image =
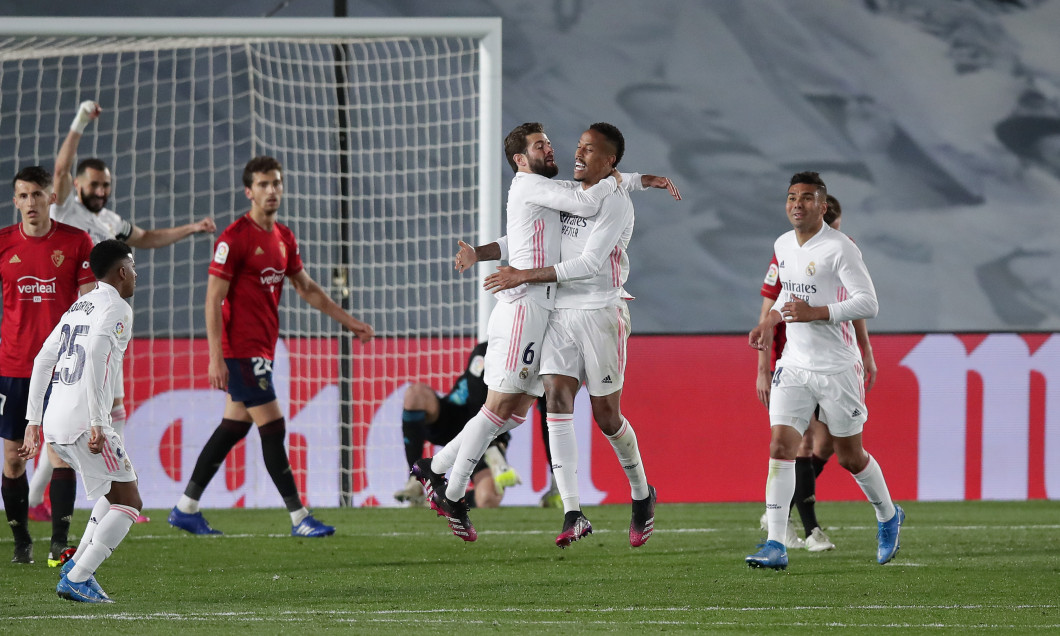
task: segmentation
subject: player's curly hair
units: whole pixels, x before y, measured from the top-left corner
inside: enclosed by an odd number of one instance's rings
[[[89,260],[90,269],[97,280],[101,280],[118,264],[124,259],[132,256],[132,249],[125,243],[116,239],[108,239],[100,242],[93,247],[90,253]]]
[[[506,159],[514,172],[518,172],[518,167],[514,159],[515,154],[526,154],[528,147],[528,138],[531,134],[540,133],[544,133],[544,128],[542,124],[538,122],[527,122],[518,126],[508,133],[504,141],[504,147]]]
[[[17,181],[23,181],[37,184],[43,189],[50,188],[53,182],[52,174],[40,166],[28,166],[19,170],[11,182],[14,189]]]
[[[257,173],[265,173],[273,171],[279,171],[282,176],[283,171],[282,164],[275,158],[267,156],[259,156],[250,160],[246,165],[243,172],[242,179],[243,183],[246,188],[252,187],[254,179],[253,175]]]

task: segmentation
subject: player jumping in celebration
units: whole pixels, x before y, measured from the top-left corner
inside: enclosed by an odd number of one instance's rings
[[[48,209],[54,199],[51,175],[39,165],[21,169],[13,179],[14,203],[22,222],[0,230],[0,280],[3,297],[3,316],[0,325],[0,435],[4,441],[4,465],[1,491],[7,518],[15,539],[13,563],[33,563],[31,538],[27,527],[29,484],[26,477],[26,461],[18,452],[24,443],[27,423],[26,414],[34,358],[47,336],[79,294],[95,289],[95,279],[88,267],[92,242],[85,232],[50,219]],[[53,522],[52,550],[55,558],[66,546],[70,519],[73,513],[76,484],[73,470],[60,471],[51,493],[60,512]],[[68,508],[63,508],[59,501],[68,501]],[[38,466],[50,463],[43,457]]]
[[[563,527],[555,542],[562,548],[592,532],[591,524],[582,512],[577,487],[577,448],[573,420],[574,399],[584,380],[588,388],[594,419],[611,444],[630,482],[633,512],[629,529],[630,546],[639,547],[651,537],[654,525],[655,489],[647,483],[636,434],[621,412],[621,396],[624,380],[626,343],[630,332],[630,319],[623,287],[629,272],[627,249],[634,227],[634,208],[624,188],[619,196],[608,197],[597,216],[582,220],[563,215],[562,261],[558,265],[525,271],[505,265],[486,278],[485,289],[495,291],[530,282],[558,281],[556,309],[551,316],[545,338],[542,368],[549,411],[547,418],[553,470],[565,510]],[[573,188],[589,187],[614,170],[624,155],[624,138],[616,126],[597,122],[581,135],[575,156],[574,181],[564,182]],[[623,183],[668,189],[677,201],[681,194],[667,177],[623,175]]]
[[[39,452],[38,437],[42,418],[45,438],[61,459],[80,473],[88,498],[107,501],[106,512],[90,522],[81,541],[85,550],[64,564],[56,591],[60,597],[74,601],[94,603],[113,603],[95,579],[95,572],[124,539],[142,508],[136,474],[120,437],[111,426],[111,406],[124,355],[131,338],[133,312],[126,300],[134,294],[136,279],[135,265],[129,246],[115,239],[98,243],[90,253],[91,270],[99,282],[96,288],[73,303],[46,339],[34,362],[30,388],[27,436],[19,454],[31,458]],[[46,413],[43,404],[49,385],[53,388]]]
[[[555,283],[535,283],[500,292],[488,323],[488,347],[485,359],[485,378],[488,389],[484,406],[465,426],[459,436],[432,459],[416,461],[412,473],[423,483],[434,509],[446,518],[454,534],[467,541],[474,541],[478,536],[468,516],[464,494],[472,472],[492,439],[522,423],[533,401],[544,393],[539,371],[542,342],[549,315],[555,304]],[[540,123],[520,124],[505,137],[505,157],[515,173],[508,195],[507,208],[507,232],[510,263],[523,268],[543,267],[559,262],[560,210],[584,217],[596,215],[604,198],[615,192],[619,182],[610,177],[587,190],[572,190],[550,180],[558,173],[551,144]],[[447,483],[444,476],[451,468],[452,472]]]
[[[905,517],[903,509],[892,502],[880,465],[862,447],[862,429],[867,418],[862,363],[850,321],[874,317],[879,309],[874,287],[859,250],[849,238],[823,223],[827,192],[824,183],[816,172],[804,172],[793,175],[787,194],[786,213],[794,229],[778,238],[774,245],[783,292],[769,313],[749,334],[749,346],[761,351],[770,348],[776,323],[785,321],[787,341],[773,377],[769,403],[771,430],[770,455],[766,492],[768,539],[758,552],[745,558],[750,567],[785,569],[789,563],[785,545],[790,502],[795,492],[795,460],[802,437],[817,406],[832,437],[839,463],[852,474],[875,509],[878,525],[878,562],[885,565],[899,550],[899,532]]]
[[[251,201],[251,210],[227,227],[218,239],[209,271],[205,310],[209,351],[209,378],[212,388],[228,391],[223,418],[199,456],[184,493],[168,517],[169,524],[195,534],[221,534],[210,527],[198,508],[200,497],[230,451],[257,423],[264,463],[290,515],[293,536],[320,537],[332,535],[335,529],[316,520],[302,503],[285,448],[286,426],[272,380],[272,363],[279,334],[279,305],[285,277],[290,280],[296,292],[310,305],[356,335],[362,343],[374,337],[374,328],[348,314],[313,280],[303,266],[294,233],[276,220],[284,189],[283,168],[275,158],[263,156],[248,161],[242,178],[247,198]]]
[[[51,218],[88,232],[93,243],[108,239],[118,239],[135,248],[149,249],[163,247],[197,233],[212,233],[217,229],[210,217],[185,225],[160,229],[144,229],[123,218],[107,206],[112,190],[112,176],[105,162],[97,158],[85,158],[77,164],[76,171],[72,170],[80,141],[88,124],[97,119],[102,111],[99,105],[91,100],[81,103],[64,141],[57,154],[54,171],[56,197],[51,212]],[[46,520],[50,514],[43,501],[44,492],[50,478],[52,485],[53,513],[55,505],[60,507],[60,521],[67,509],[72,512],[76,493],[71,490],[67,498],[66,489],[56,483],[66,480],[73,482],[72,471],[66,476],[52,477],[53,464],[62,464],[49,454],[52,461],[41,460],[33,477],[30,489],[31,516],[37,520]],[[112,415],[113,428],[123,436],[126,413],[123,402],[124,394],[124,382],[117,383]],[[58,565],[58,555],[53,553],[54,559],[49,559],[49,565]],[[138,522],[147,522],[147,517],[139,517]],[[67,538],[62,534],[61,543],[65,544]],[[57,497],[57,489],[62,495]]]

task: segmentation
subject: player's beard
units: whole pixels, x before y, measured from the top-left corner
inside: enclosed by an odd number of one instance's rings
[[[106,197],[100,197],[81,191],[80,193],[80,199],[85,208],[94,213],[100,212],[106,205],[108,198]]]
[[[558,166],[553,161],[550,165],[544,157],[539,160],[532,160],[529,165],[532,172],[550,179],[554,177],[558,174],[559,170]]]

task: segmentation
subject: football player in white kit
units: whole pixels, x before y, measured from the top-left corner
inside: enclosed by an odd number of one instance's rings
[[[785,540],[790,503],[795,489],[795,458],[802,438],[817,405],[833,439],[839,464],[850,471],[875,509],[878,523],[878,563],[889,562],[899,550],[899,531],[905,517],[903,509],[892,502],[880,465],[862,447],[862,432],[867,416],[863,365],[851,321],[875,317],[879,308],[874,287],[858,248],[847,236],[823,223],[827,192],[824,183],[816,172],[804,172],[793,175],[787,194],[786,213],[794,229],[778,238],[774,246],[782,290],[768,315],[749,334],[749,346],[759,350],[770,348],[775,325],[784,320],[788,339],[773,376],[769,402],[771,430],[770,455],[766,492],[768,539],[758,552],[745,558],[749,566],[784,570],[788,564]]]
[[[611,443],[630,483],[634,509],[628,534],[633,548],[644,544],[653,533],[655,490],[647,482],[635,431],[620,411],[630,319],[623,287],[630,271],[627,249],[634,227],[634,209],[625,189],[667,188],[677,201],[681,196],[671,181],[663,176],[623,175],[624,188],[619,195],[607,197],[598,215],[584,220],[563,215],[562,261],[556,266],[523,271],[506,265],[486,278],[486,290],[498,290],[529,282],[559,281],[556,305],[546,333],[541,372],[544,377],[549,410],[547,417],[555,478],[565,510],[563,528],[555,543],[562,548],[592,532],[591,525],[581,510],[577,487],[577,449],[573,421],[574,399],[584,380],[590,396],[595,421]],[[576,190],[592,185],[615,169],[624,154],[624,137],[612,124],[595,123],[581,136],[575,157],[574,181],[563,182]]]
[[[89,264],[98,281],[97,287],[74,302],[45,341],[34,362],[27,415],[29,424],[21,455],[32,458],[39,452],[38,437],[43,418],[44,437],[61,459],[80,473],[89,499],[99,499],[80,543],[84,548],[62,567],[62,576],[55,590],[60,597],[75,601],[97,603],[112,602],[96,581],[93,574],[125,537],[142,507],[135,471],[121,438],[111,425],[111,407],[124,355],[131,337],[133,312],[126,300],[135,292],[136,272],[130,248],[120,241],[111,239],[98,243],[91,251]],[[50,383],[52,387],[47,413],[42,416],[44,397]]]
[[[54,174],[56,199],[50,210],[51,218],[88,232],[94,244],[106,239],[118,239],[135,248],[151,249],[167,246],[196,233],[213,233],[216,229],[215,223],[208,217],[196,222],[170,228],[144,229],[134,224],[107,207],[111,194],[112,176],[105,162],[98,158],[87,158],[80,161],[72,173],[79,144],[87,126],[101,115],[102,109],[95,101],[87,100],[80,104],[66,137],[56,156]],[[52,475],[53,463],[42,459],[34,473],[30,488],[29,504],[35,511],[38,519],[42,518],[41,506],[45,489]],[[112,420],[119,435],[123,435],[126,413],[123,402],[124,394],[123,382],[117,382],[112,411]],[[59,554],[53,554],[54,559],[49,559],[49,565],[58,565]],[[71,500],[59,505],[73,509]],[[146,516],[137,521],[147,522]]]
[[[478,536],[468,517],[464,494],[472,472],[492,439],[522,423],[533,401],[544,393],[539,373],[542,343],[549,315],[555,304],[555,283],[524,285],[496,294],[498,302],[490,315],[484,377],[488,388],[486,401],[479,413],[469,420],[460,434],[434,458],[419,460],[413,466],[412,475],[423,483],[432,507],[447,520],[454,534],[466,541],[474,541]],[[504,143],[506,157],[515,174],[509,191],[507,205],[507,236],[510,262],[524,268],[542,267],[560,262],[560,210],[582,217],[596,215],[605,196],[615,192],[618,186],[616,178],[608,177],[589,190],[572,190],[550,180],[558,173],[551,144],[540,123],[530,122],[516,127],[507,135]],[[448,484],[443,475],[452,468]]]

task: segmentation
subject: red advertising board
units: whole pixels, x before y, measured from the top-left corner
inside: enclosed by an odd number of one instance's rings
[[[879,460],[893,496],[899,500],[1008,499],[1060,499],[1060,339],[1054,334],[873,335],[878,381],[867,397],[869,419],[864,431],[864,447]],[[768,413],[755,396],[756,355],[743,336],[638,336],[631,339],[622,411],[636,430],[648,477],[664,502],[758,501],[764,498],[769,436]],[[405,476],[400,443],[400,393],[408,381],[424,381],[444,391],[462,370],[471,339],[383,340],[356,347],[354,361],[354,501],[360,505],[393,505],[389,495]],[[220,408],[189,412],[186,402],[223,402],[223,395],[207,388],[205,341],[138,341],[133,344],[134,360],[127,376],[130,420],[151,420],[150,434],[131,435],[130,450],[139,470],[144,462],[160,464],[151,476],[170,482],[159,493],[179,493],[199,450],[187,437],[190,424],[211,431],[220,417]],[[329,340],[284,340],[277,375],[289,423],[292,462],[302,484],[309,484],[307,464],[338,470],[337,451],[315,452],[314,445],[330,444],[338,435],[336,342]],[[581,484],[592,493],[589,502],[628,503],[629,487],[607,441],[582,413],[583,461],[590,464]],[[547,468],[535,413],[516,439],[510,452],[524,476],[524,494],[513,489],[505,503],[530,503],[548,485]],[[268,480],[241,472],[254,463],[244,454],[245,462],[228,461],[225,482],[213,488],[229,490],[214,505],[276,505]],[[863,496],[854,481],[833,459],[820,478],[817,497],[822,500],[859,500]],[[338,477],[329,475],[312,497],[318,506],[335,505]],[[152,500],[148,505],[166,507],[173,502]]]

